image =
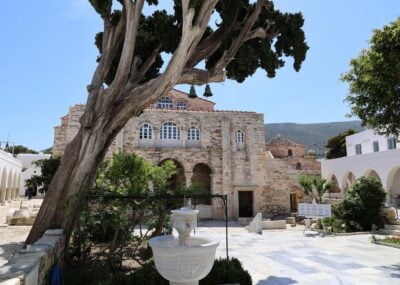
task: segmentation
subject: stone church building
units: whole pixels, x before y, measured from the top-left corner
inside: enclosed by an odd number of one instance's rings
[[[286,157],[274,157],[271,147],[266,146],[263,114],[252,112],[226,111],[215,110],[213,102],[200,98],[190,99],[187,94],[177,90],[173,90],[146,109],[140,116],[130,119],[111,145],[108,154],[121,150],[135,153],[156,165],[162,164],[165,160],[172,160],[177,167],[178,172],[175,178],[175,183],[185,186],[198,185],[207,193],[216,194],[226,194],[228,198],[228,214],[233,220],[242,217],[251,217],[261,211],[266,218],[278,214],[288,214],[297,208],[297,204],[302,197],[301,190],[297,183],[297,176],[300,170],[292,166],[295,160],[288,162],[283,161]],[[53,150],[53,155],[62,155],[66,145],[79,130],[79,119],[84,112],[85,105],[75,105],[69,108],[69,113],[61,119],[61,125],[56,127]],[[217,198],[208,205],[199,205],[200,218],[223,218],[223,206]],[[297,157],[302,166],[306,166],[293,146],[291,158]],[[292,196],[294,192],[296,200]]]

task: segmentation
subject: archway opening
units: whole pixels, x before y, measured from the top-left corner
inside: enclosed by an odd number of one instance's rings
[[[1,174],[0,181],[0,203],[4,203],[6,196],[6,186],[7,188],[6,181],[7,177],[6,173],[6,169],[4,167],[3,170]]]
[[[174,159],[169,158],[162,160],[158,165],[160,166],[164,164],[167,161],[172,161],[174,164],[176,168],[176,173],[169,178],[169,184],[172,189],[178,189],[183,187],[186,186],[186,181],[184,171],[184,169],[181,163]]]
[[[211,194],[211,170],[210,168],[207,164],[201,163],[194,165],[193,171],[193,175],[191,180],[191,184],[193,188],[194,193],[197,194],[202,194],[207,195]],[[199,203],[208,205],[211,204],[211,198],[205,198],[199,200]]]
[[[302,170],[302,166],[300,162],[297,162],[296,165],[296,170]]]
[[[380,181],[381,182],[382,182],[379,175],[378,174],[375,170],[371,169],[372,170],[368,170],[365,174],[364,176],[367,177],[373,177]]]
[[[399,168],[394,172],[390,190],[391,200],[392,204],[397,208],[400,208],[400,168]]]
[[[351,172],[349,172],[346,177],[346,182],[345,191],[347,191],[355,184],[356,180],[356,179],[353,173]]]
[[[331,193],[340,193],[341,191],[341,189],[340,189],[338,181],[335,175],[333,175],[330,180],[331,187],[329,191]]]

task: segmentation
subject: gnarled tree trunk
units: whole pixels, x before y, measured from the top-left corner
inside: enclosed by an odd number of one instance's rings
[[[245,19],[237,19],[237,14],[229,26],[223,25],[208,37],[203,37],[214,9],[219,0],[204,0],[196,11],[189,7],[189,0],[181,0],[182,17],[180,41],[163,73],[152,79],[145,81],[145,76],[159,54],[161,45],[159,43],[145,60],[135,55],[135,46],[144,0],[123,0],[121,17],[116,24],[112,12],[112,1],[101,1],[107,5],[96,9],[101,15],[104,22],[104,30],[102,36],[102,51],[99,63],[94,73],[91,83],[88,87],[88,98],[85,111],[80,121],[81,127],[75,138],[67,145],[60,165],[49,187],[45,199],[26,242],[30,244],[34,242],[49,228],[63,228],[68,240],[79,215],[85,193],[92,187],[97,170],[114,138],[131,117],[139,115],[145,107],[154,102],[177,84],[203,84],[223,81],[225,77],[224,69],[233,59],[242,44],[257,37],[264,40],[272,39],[278,35],[274,30],[270,31],[270,23],[266,24],[265,28],[252,29],[263,7],[268,10],[267,0],[258,0],[249,11]],[[240,32],[215,63],[208,71],[195,68],[198,63],[208,58],[221,46],[223,39],[220,35],[230,32],[235,27],[240,28]],[[109,85],[105,84],[116,58],[118,63],[113,80]]]

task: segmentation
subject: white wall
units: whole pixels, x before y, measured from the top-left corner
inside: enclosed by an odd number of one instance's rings
[[[325,179],[330,180],[335,175],[343,194],[346,187],[346,181],[349,174],[352,173],[355,177],[357,179],[363,176],[371,175],[372,170],[377,173],[386,191],[392,195],[395,194],[400,194],[400,180],[399,176],[400,166],[400,149],[395,149],[384,151],[359,155],[355,155],[336,159],[324,160],[321,161],[321,171],[322,175]]]
[[[346,146],[347,156],[352,156],[356,155],[355,145],[360,144],[362,149],[362,154],[373,153],[373,142],[378,140],[379,146],[379,152],[388,150],[387,137],[383,135],[375,134],[373,130],[366,130],[346,137]],[[399,148],[400,144],[397,142],[397,148]]]
[[[49,154],[24,154],[22,153],[17,155],[17,159],[21,161],[22,162],[22,166],[25,170],[22,173],[20,184],[20,190],[19,195],[24,197],[25,193],[25,186],[26,180],[31,178],[34,175],[41,175],[41,171],[40,167],[37,167],[32,163],[38,160],[47,159],[51,157],[51,155]]]
[[[0,204],[4,204],[5,202],[10,201],[17,198],[19,191],[21,176],[22,167],[22,163],[11,155],[11,154],[0,149]]]

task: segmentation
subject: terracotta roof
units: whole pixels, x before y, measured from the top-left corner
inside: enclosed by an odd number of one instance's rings
[[[192,100],[201,100],[211,103],[215,105],[216,103],[212,101],[199,97],[195,98],[192,98]],[[177,89],[173,89],[169,92],[174,91],[180,93],[184,95],[188,96],[188,93],[182,91]]]
[[[278,136],[270,140],[267,144],[268,145],[302,145],[300,144],[295,142],[288,139],[284,137],[279,134]]]
[[[146,111],[167,112],[173,112],[192,113],[238,113],[257,114],[262,114],[252,111],[243,111],[225,110],[209,110],[211,111],[205,110],[184,110],[168,109],[150,108],[145,108]]]

